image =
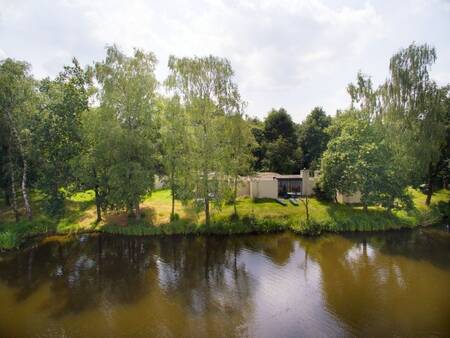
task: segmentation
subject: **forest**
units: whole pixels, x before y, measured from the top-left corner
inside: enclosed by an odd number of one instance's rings
[[[436,49],[428,45],[412,44],[391,56],[385,82],[376,87],[369,76],[359,71],[354,82],[348,85],[349,106],[336,112],[325,112],[318,104],[301,123],[296,123],[284,108],[272,109],[263,120],[247,115],[245,99],[241,97],[231,64],[227,59],[213,56],[201,57],[170,57],[168,61],[169,76],[161,82],[155,77],[156,55],[136,48],[132,55],[127,55],[114,45],[106,48],[105,58],[86,66],[80,65],[76,58],[54,78],[35,79],[30,63],[7,58],[0,62],[0,186],[4,207],[11,211],[16,222],[31,222],[36,214],[44,214],[56,219],[65,215],[67,198],[77,193],[93,190],[97,223],[109,212],[121,212],[138,221],[142,218],[140,203],[155,190],[155,177],[164,177],[171,196],[171,221],[180,218],[175,209],[175,201],[194,206],[196,211],[203,213],[206,226],[210,225],[212,210],[225,204],[233,205],[237,217],[237,191],[240,178],[261,171],[271,171],[286,174],[298,173],[303,168],[321,170],[321,179],[315,190],[318,199],[333,202],[337,191],[349,194],[360,191],[363,210],[371,206],[381,207],[388,213],[395,209],[411,209],[410,187],[421,188],[426,195],[426,204],[430,205],[434,190],[448,186],[450,141],[450,85],[440,86],[431,78],[430,70],[437,57]],[[33,199],[40,199],[39,210],[34,207]]]

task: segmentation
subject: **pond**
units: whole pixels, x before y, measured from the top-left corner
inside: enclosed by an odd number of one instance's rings
[[[418,336],[450,336],[450,234],[444,228],[428,228],[409,231],[344,235],[327,234],[317,238],[300,237],[290,233],[220,237],[118,237],[103,235],[48,238],[21,251],[0,254],[0,337],[227,337],[240,336],[267,337]]]

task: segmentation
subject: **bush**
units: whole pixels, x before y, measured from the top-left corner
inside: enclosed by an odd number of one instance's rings
[[[174,213],[173,216],[171,213],[170,217],[170,221],[172,221],[170,222],[177,221],[181,218],[180,217],[178,213]]]
[[[308,221],[302,222],[301,227],[301,233],[305,235],[315,236],[320,235],[324,227],[318,222],[313,220]]]
[[[437,207],[440,213],[444,219],[449,219],[450,217],[450,201],[446,202],[442,201],[439,201],[437,205]]]
[[[330,192],[326,190],[321,182],[317,182],[313,188],[314,193],[317,200],[322,201],[327,201],[325,202],[333,201],[333,193]]]
[[[5,231],[0,233],[0,248],[5,249],[10,249],[18,247],[19,243],[17,235],[14,233],[9,231]]]

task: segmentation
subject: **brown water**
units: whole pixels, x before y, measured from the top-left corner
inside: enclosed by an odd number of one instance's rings
[[[266,337],[328,337],[339,336],[379,337],[400,336],[407,337],[450,336],[450,233],[437,229],[359,235],[327,235],[315,239],[296,236],[290,233],[227,237],[204,237],[132,238],[104,236],[83,236],[71,239],[53,238],[20,252],[0,254],[0,337],[224,337],[243,336]]]

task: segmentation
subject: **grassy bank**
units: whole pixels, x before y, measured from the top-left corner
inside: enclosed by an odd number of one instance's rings
[[[443,213],[448,212],[449,207],[450,191],[442,190],[434,194],[431,207],[424,206],[425,195],[415,190],[411,190],[415,207],[410,210],[393,211],[390,215],[381,208],[375,207],[369,208],[368,212],[364,212],[361,207],[340,205],[318,201],[314,198],[309,199],[311,220],[308,225],[305,218],[305,207],[301,204],[297,206],[291,205],[283,206],[271,200],[263,200],[253,201],[248,198],[241,198],[238,203],[239,220],[231,218],[233,207],[227,205],[213,213],[213,223],[209,226],[205,226],[202,214],[197,214],[192,208],[176,203],[176,211],[179,216],[178,220],[170,222],[170,191],[160,190],[147,197],[142,204],[143,219],[137,222],[121,213],[109,213],[101,224],[95,224],[95,209],[92,192],[74,194],[66,203],[66,214],[58,219],[51,218],[42,213],[42,196],[35,193],[33,197],[33,204],[36,214],[32,223],[25,220],[14,223],[12,212],[7,208],[0,209],[0,249],[9,249],[19,246],[22,241],[28,237],[43,234],[66,234],[93,231],[129,235],[211,234],[235,234],[279,231],[289,229],[301,234],[318,233],[325,231],[337,232],[342,231],[376,231],[433,224],[440,221]]]

